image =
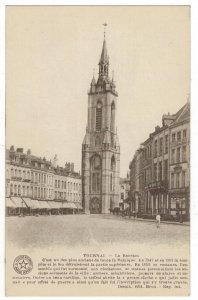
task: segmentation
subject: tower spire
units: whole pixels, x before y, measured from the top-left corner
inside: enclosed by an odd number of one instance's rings
[[[103,24],[104,28],[104,37],[102,50],[100,59],[99,64],[99,77],[106,78],[104,77],[108,78],[109,64],[109,58],[107,53],[106,38],[105,40],[106,34],[106,29],[107,23],[105,23]]]

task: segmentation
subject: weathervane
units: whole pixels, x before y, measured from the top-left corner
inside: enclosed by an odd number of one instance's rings
[[[106,26],[109,24],[105,23],[101,25],[105,26],[104,27],[104,37],[105,39],[106,30]]]

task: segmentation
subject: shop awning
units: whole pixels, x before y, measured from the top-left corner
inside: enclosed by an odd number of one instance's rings
[[[22,198],[25,203],[27,206],[27,207],[32,208],[34,208],[34,204],[33,204],[31,199],[29,198]]]
[[[68,202],[68,203],[70,206],[70,208],[75,209],[77,209],[76,205],[72,202]]]
[[[79,202],[75,203],[75,204],[78,210],[79,209],[83,209],[81,203],[77,203]]]
[[[15,208],[16,208],[16,206],[13,201],[9,198],[6,198],[6,207]]]
[[[49,204],[51,209],[58,209],[62,207],[62,202],[48,201],[48,205]]]
[[[26,205],[22,198],[18,197],[11,197],[12,202],[15,204],[15,207],[20,208],[26,208]]]
[[[63,207],[62,205],[63,208],[76,209],[77,207],[74,203],[70,202],[63,202]]]
[[[63,208],[71,208],[70,205],[71,204],[67,202],[63,202]]]
[[[47,201],[39,201],[40,208],[43,209],[50,209],[51,208]]]
[[[34,199],[31,199],[32,207],[30,208],[35,209],[40,209],[41,208],[38,200]]]

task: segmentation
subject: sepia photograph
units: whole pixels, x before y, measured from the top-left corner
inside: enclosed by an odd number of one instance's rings
[[[5,29],[6,87],[6,125],[5,182],[6,296],[190,296],[190,288],[190,136],[190,6],[77,6],[7,5]]]

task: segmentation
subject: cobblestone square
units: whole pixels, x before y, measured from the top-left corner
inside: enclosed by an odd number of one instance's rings
[[[56,216],[41,216],[37,217],[31,216],[27,216],[23,218],[15,217],[8,217],[6,221],[7,241],[15,246],[21,248],[40,248],[44,249],[48,247],[56,246],[69,248],[93,246],[100,249],[104,246],[125,245],[131,246],[135,245],[144,246],[149,250],[149,247],[156,246],[169,246],[175,248],[187,247],[189,240],[189,226],[161,223],[160,229],[157,229],[155,222],[143,221],[136,220],[110,215],[66,215],[62,216],[58,215]]]

